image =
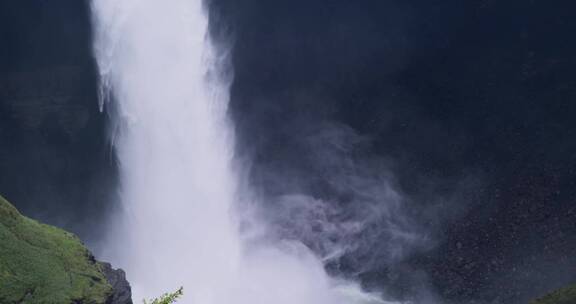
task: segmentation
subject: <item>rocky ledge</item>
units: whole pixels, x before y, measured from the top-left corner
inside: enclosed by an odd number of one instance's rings
[[[58,228],[43,224],[23,216],[8,202],[0,196],[0,303],[7,304],[23,303],[28,304],[43,303],[52,304],[132,304],[130,285],[126,280],[124,271],[113,269],[110,264],[98,262],[76,236]]]

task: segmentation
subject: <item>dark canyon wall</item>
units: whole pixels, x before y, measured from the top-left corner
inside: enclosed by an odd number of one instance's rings
[[[99,239],[104,233],[104,215],[113,200],[116,185],[114,164],[111,149],[107,143],[106,116],[98,111],[96,75],[91,53],[91,33],[87,1],[60,1],[53,3],[41,1],[24,0],[17,3],[10,1],[0,1],[0,173],[0,190],[6,197],[15,202],[23,213],[75,232],[90,243]]]
[[[457,302],[521,303],[576,280],[576,209],[576,157],[576,85],[572,72],[576,67],[575,22],[571,15],[575,5],[567,2],[521,1],[363,1],[248,1],[212,0],[210,4],[214,31],[233,41],[231,52],[235,78],[232,90],[231,112],[239,137],[239,152],[253,163],[252,182],[265,186],[262,195],[273,198],[297,190],[316,198],[329,198],[344,205],[355,197],[326,182],[332,171],[331,160],[318,153],[330,147],[347,148],[336,159],[360,161],[365,168],[377,163],[370,173],[385,171],[405,200],[410,218],[429,234],[430,243],[413,250],[392,266],[378,256],[389,250],[389,243],[378,238],[370,250],[369,267],[360,267],[353,257],[345,257],[339,269],[355,274],[369,286],[393,286],[398,296],[409,295],[427,286],[433,294]],[[104,231],[106,214],[115,205],[116,168],[107,137],[107,117],[98,111],[96,75],[91,53],[90,21],[86,1],[1,0],[0,9],[0,191],[28,216],[69,229],[96,246]]]

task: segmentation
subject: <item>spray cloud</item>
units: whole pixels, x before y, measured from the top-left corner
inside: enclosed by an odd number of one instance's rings
[[[222,63],[207,34],[207,21],[201,0],[93,0],[92,7],[95,26],[95,50],[103,86],[103,98],[115,101],[107,107],[114,109],[114,146],[120,165],[122,211],[112,232],[109,257],[126,270],[133,285],[136,299],[154,296],[182,285],[187,289],[185,303],[212,304],[244,303],[315,304],[385,303],[374,295],[363,292],[357,285],[330,278],[326,273],[321,260],[307,247],[295,240],[271,240],[265,231],[266,224],[248,216],[259,212],[238,212],[242,208],[260,204],[239,204],[240,197],[253,197],[246,188],[240,185],[233,165],[234,137],[227,119],[228,84],[220,69]],[[260,227],[245,230],[241,226]]]

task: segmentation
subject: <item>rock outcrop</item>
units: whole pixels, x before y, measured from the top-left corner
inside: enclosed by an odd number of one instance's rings
[[[23,216],[9,203],[0,196],[0,303],[7,304],[25,303],[30,304],[41,303],[52,304],[132,304],[130,287],[122,270],[113,270],[110,264],[97,262],[76,236],[58,228],[43,224]]]
[[[105,276],[109,284],[112,286],[113,292],[109,299],[109,304],[132,304],[131,295],[131,288],[126,278],[126,273],[121,269],[113,269],[110,263],[101,263],[101,269]]]

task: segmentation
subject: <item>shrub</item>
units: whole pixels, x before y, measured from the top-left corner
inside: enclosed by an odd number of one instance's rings
[[[180,298],[183,294],[183,287],[180,287],[178,290],[172,293],[167,293],[163,295],[159,298],[148,301],[144,300],[144,304],[168,304],[175,303],[179,297]]]

